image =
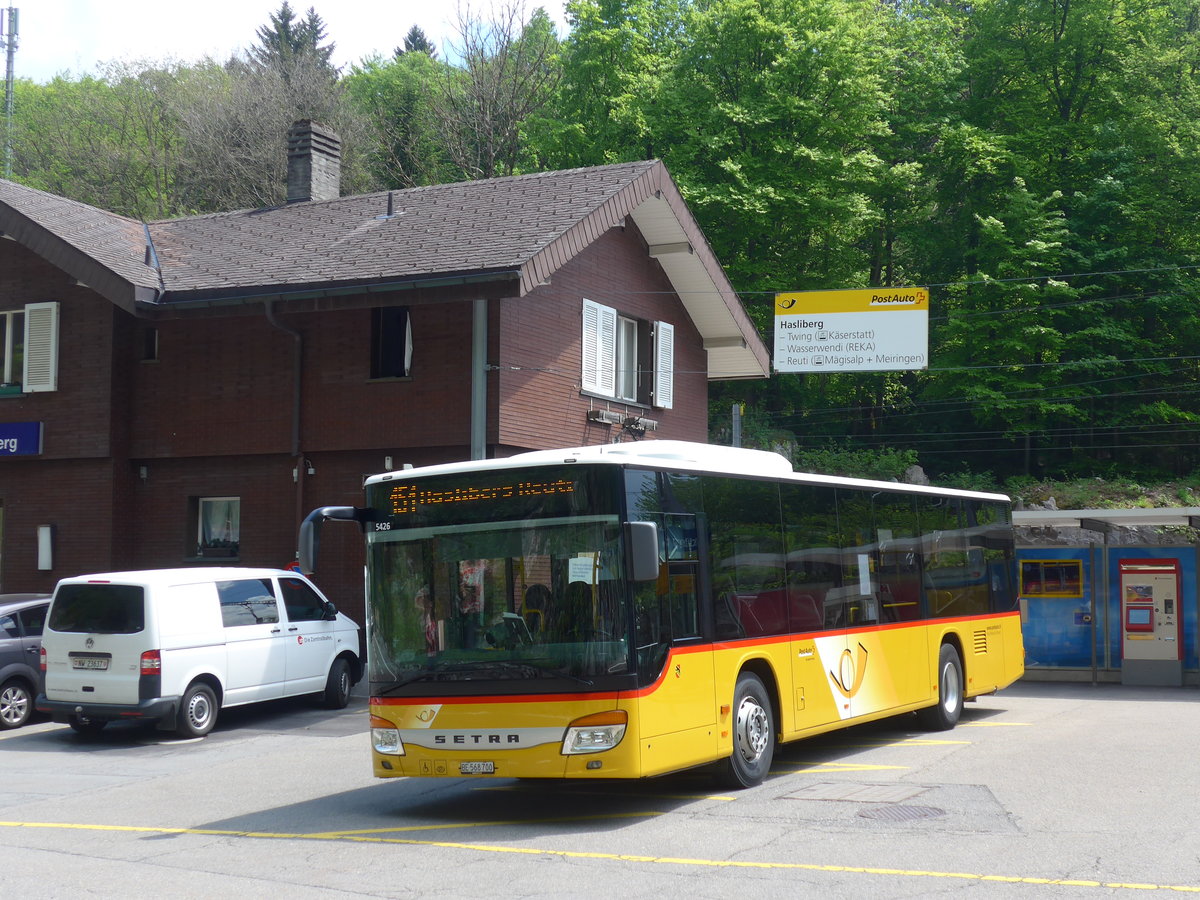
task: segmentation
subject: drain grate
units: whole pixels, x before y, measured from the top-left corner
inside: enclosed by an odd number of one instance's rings
[[[857,813],[859,817],[875,820],[898,822],[935,818],[945,816],[945,811],[934,807],[903,805],[883,805],[865,809]]]

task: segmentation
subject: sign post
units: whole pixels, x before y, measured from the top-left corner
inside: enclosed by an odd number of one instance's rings
[[[775,296],[775,339],[774,370],[781,373],[881,371],[915,370],[928,368],[928,326],[929,294],[925,287],[909,287],[780,293]]]

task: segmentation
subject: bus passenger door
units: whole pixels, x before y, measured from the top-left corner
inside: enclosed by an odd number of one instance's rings
[[[637,635],[639,671],[650,681],[650,672],[658,675],[638,703],[643,774],[653,774],[711,760],[716,748],[716,707],[712,648],[704,641],[698,601],[699,567],[696,561],[675,561],[663,565],[658,581],[637,586]]]

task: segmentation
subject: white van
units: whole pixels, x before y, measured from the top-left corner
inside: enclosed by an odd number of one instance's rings
[[[271,569],[201,567],[88,575],[60,580],[52,598],[41,645],[42,692],[35,706],[83,734],[99,732],[109,721],[150,721],[188,737],[202,736],[214,728],[219,708],[294,695],[317,694],[330,709],[346,707],[352,685],[362,677],[358,626],[334,607],[307,578],[295,572]]]

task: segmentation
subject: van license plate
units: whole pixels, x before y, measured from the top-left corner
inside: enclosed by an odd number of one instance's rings
[[[81,658],[77,657],[72,659],[73,669],[103,670],[107,670],[109,661],[107,658]]]
[[[466,775],[471,774],[494,774],[494,762],[473,761],[460,763],[460,774]]]

